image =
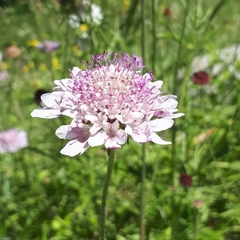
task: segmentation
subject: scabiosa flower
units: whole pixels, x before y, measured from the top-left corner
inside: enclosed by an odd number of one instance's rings
[[[209,74],[203,71],[200,71],[195,73],[191,76],[192,81],[196,84],[202,85],[207,84],[210,80],[210,76],[208,75]]]
[[[61,150],[62,154],[73,156],[84,153],[91,146],[98,146],[104,144],[107,149],[113,149],[120,148],[127,140],[128,136],[132,136],[133,140],[139,143],[143,143],[151,141],[158,144],[171,144],[161,139],[156,132],[168,129],[173,125],[173,119],[185,115],[180,113],[176,114],[177,106],[176,96],[170,95],[162,96],[162,92],[158,89],[162,86],[163,81],[157,81],[153,82],[154,77],[152,73],[140,74],[143,67],[134,57],[131,57],[124,53],[119,58],[117,53],[105,53],[93,56],[91,62],[84,66],[84,70],[74,67],[70,74],[71,78],[53,81],[57,85],[52,93],[42,94],[41,99],[46,106],[42,109],[36,109],[31,113],[31,117],[48,118],[46,119],[56,118],[62,115],[72,118],[71,124],[60,126],[56,131],[56,135],[60,138],[70,140],[66,146]]]
[[[18,129],[10,129],[8,130],[7,130],[0,132],[0,153],[10,152],[13,153],[17,152],[20,149],[24,148],[28,146],[28,137],[26,132]]]
[[[190,175],[186,174],[181,174],[183,175],[180,175],[179,179],[179,183],[184,187],[190,187],[192,184],[192,177]]]

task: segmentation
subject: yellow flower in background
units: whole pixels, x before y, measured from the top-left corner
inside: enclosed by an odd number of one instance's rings
[[[86,32],[88,29],[88,25],[84,23],[79,26],[81,27],[79,27],[82,32]]]
[[[22,68],[22,71],[25,73],[29,72],[29,67],[26,65],[25,64]]]
[[[130,3],[130,0],[124,0],[123,2],[122,9],[123,11],[127,11],[129,7]]]
[[[59,70],[60,68],[59,60],[55,57],[53,57],[52,62],[52,66],[54,70]]]
[[[4,70],[8,69],[8,64],[4,62],[1,62],[0,65],[1,69]]]
[[[28,64],[29,69],[30,68],[34,68],[35,64],[33,61],[29,61]]]
[[[130,4],[130,0],[125,0],[123,1],[124,5],[128,7]]]
[[[72,48],[73,51],[76,56],[79,57],[83,55],[83,53],[81,49],[76,45],[75,44]]]
[[[32,85],[34,89],[38,89],[42,87],[42,83],[40,79],[34,79],[32,83]]]
[[[39,70],[44,71],[46,70],[46,65],[42,63],[39,65]]]
[[[31,39],[33,40],[28,40],[27,42],[27,46],[32,47],[37,47],[39,43],[39,41],[35,39]]]

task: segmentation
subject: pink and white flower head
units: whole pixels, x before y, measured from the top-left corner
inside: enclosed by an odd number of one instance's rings
[[[24,148],[28,146],[28,137],[26,132],[18,129],[10,129],[8,130],[7,130],[0,132],[0,153],[10,152],[13,153],[17,152],[20,149]]]
[[[139,143],[152,142],[163,145],[171,143],[161,139],[156,132],[168,129],[173,125],[173,119],[185,115],[180,113],[176,114],[177,110],[177,105],[176,96],[171,95],[163,96],[159,89],[162,85],[163,81],[157,81],[153,82],[154,77],[152,73],[140,74],[143,68],[142,64],[133,57],[129,56],[123,52],[120,58],[118,54],[113,52],[109,53],[104,53],[93,56],[90,63],[82,69],[75,67],[71,70],[70,78],[54,81],[55,85],[54,92],[41,95],[42,102],[47,106],[42,109],[36,109],[31,113],[31,117],[48,118],[46,119],[56,118],[62,115],[68,116],[72,119],[69,125],[60,126],[56,131],[56,135],[60,138],[70,140],[67,144],[61,151],[62,154],[73,156],[84,153],[89,147],[98,146],[104,144],[107,149],[113,149],[120,148],[127,140],[128,136],[132,136],[133,140]]]

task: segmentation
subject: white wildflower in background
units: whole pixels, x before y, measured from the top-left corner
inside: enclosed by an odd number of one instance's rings
[[[90,25],[93,24],[100,25],[103,19],[103,15],[101,7],[87,0],[85,0],[82,2],[82,6],[80,6],[79,11],[79,16],[75,14],[70,14],[68,18],[69,25],[73,28],[77,28],[80,27],[81,23],[86,23]]]
[[[13,153],[17,152],[20,149],[24,148],[28,146],[28,136],[26,132],[13,128],[15,129],[11,129],[0,132],[0,153],[10,152]]]
[[[83,21],[90,23],[92,20],[94,24],[99,25],[101,22],[103,18],[103,16],[101,8],[97,5],[93,3],[92,3],[90,7],[90,16],[86,14],[82,14],[82,17]]]
[[[131,57],[124,53],[119,58],[116,52],[111,53],[103,53],[92,57],[92,61],[82,69],[75,67],[72,70],[69,78],[53,81],[57,85],[52,93],[43,94],[41,98],[46,107],[40,109],[36,109],[31,113],[31,117],[48,118],[46,119],[56,118],[62,115],[68,116],[72,119],[70,124],[61,126],[57,129],[56,134],[59,138],[70,140],[66,146],[61,150],[62,154],[73,156],[84,153],[90,146],[94,147],[104,144],[107,149],[113,149],[120,148],[127,140],[128,136],[132,136],[133,140],[139,143],[143,143],[151,141],[157,144],[171,144],[161,139],[156,132],[162,131],[170,128],[173,124],[173,119],[185,115],[177,112],[177,105],[176,96],[170,95],[162,96],[160,89],[163,83],[162,81],[157,81],[153,82],[154,78],[153,73],[140,74],[143,67],[141,62],[134,57]]]
[[[79,16],[78,16],[75,14],[70,14],[68,17],[68,22],[71,28],[78,28],[80,25],[80,20]]]
[[[209,70],[209,73],[216,76],[220,74],[224,69],[228,69],[228,71],[234,74],[236,78],[236,79],[240,79],[240,70],[234,66],[234,63],[239,62],[240,62],[240,46],[239,44],[235,44],[225,48],[217,50],[216,53],[216,59],[219,61],[211,66],[210,60],[211,58],[210,54],[201,55],[194,58],[191,64],[191,72],[193,73],[198,71],[202,71]],[[181,78],[182,74],[181,70],[180,72],[179,70],[179,77]]]
[[[200,56],[195,57],[192,62],[191,64],[191,68],[193,72],[206,70],[209,66],[210,64],[210,57],[207,53],[206,55]]]

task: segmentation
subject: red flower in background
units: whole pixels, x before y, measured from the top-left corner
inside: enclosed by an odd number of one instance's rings
[[[164,16],[169,17],[167,16],[171,16],[171,10],[168,8],[166,8],[166,10],[165,8],[163,12]]]
[[[190,175],[186,174],[181,174],[183,175],[180,175],[179,179],[179,183],[184,187],[190,187],[192,184],[192,177]]]
[[[210,82],[210,78],[209,74],[203,71],[201,71],[194,73],[191,77],[192,81],[196,84],[202,85],[207,84],[208,84],[209,80]]]

